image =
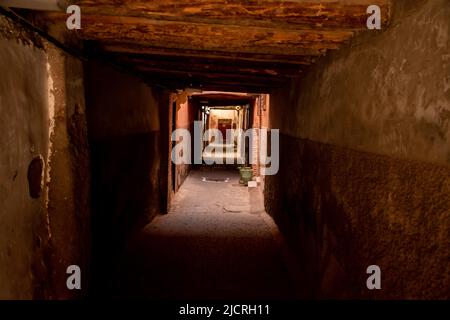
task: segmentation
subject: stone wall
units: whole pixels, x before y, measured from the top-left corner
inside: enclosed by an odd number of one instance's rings
[[[67,267],[74,264],[79,265],[83,271],[88,271],[89,257],[89,193],[90,177],[85,111],[82,66],[79,60],[64,53],[34,34],[25,30],[4,17],[0,17],[0,106],[2,134],[0,138],[1,153],[0,206],[0,299],[15,299],[46,298],[61,299],[78,297],[84,293],[70,291],[66,289]],[[83,288],[88,285],[83,277]]]
[[[450,215],[450,53],[449,47],[450,7],[447,0],[425,1],[403,1],[395,1],[392,23],[387,30],[369,31],[356,37],[348,46],[319,60],[301,80],[292,82],[291,86],[276,91],[271,97],[270,126],[281,130],[280,171],[278,175],[266,178],[266,208],[275,219],[299,256],[304,269],[305,296],[313,297],[366,298],[450,298],[450,276],[449,253]],[[366,287],[366,267],[374,264],[380,266],[382,271],[382,290],[369,291]]]
[[[159,97],[160,93],[133,76],[119,72],[107,65],[92,62],[85,65],[89,137],[92,157],[93,223],[94,268],[93,272],[94,292],[98,293],[97,289],[108,293],[108,268],[134,231],[146,225],[155,216],[160,213],[161,197],[160,175],[161,161],[160,108],[162,108]]]

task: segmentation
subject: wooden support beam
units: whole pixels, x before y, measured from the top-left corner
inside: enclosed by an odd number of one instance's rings
[[[179,89],[184,89],[188,88],[197,89],[208,91],[219,91],[238,92],[261,93],[269,93],[275,88],[281,86],[280,84],[270,85],[262,85],[258,84],[256,85],[245,83],[239,83],[206,81],[195,79],[191,81],[180,81],[177,79],[173,79],[169,78],[165,79],[155,79],[151,77],[147,81],[149,85],[157,84],[162,85],[167,88],[174,90]]]
[[[271,54],[251,53],[239,53],[222,51],[200,50],[179,50],[175,48],[165,48],[145,46],[133,43],[110,41],[103,41],[98,47],[103,51],[128,55],[133,54],[150,57],[155,56],[164,56],[182,58],[201,58],[212,59],[241,62],[245,63],[252,62],[277,63],[284,63],[306,65],[313,63],[317,57],[324,54],[326,50],[318,50],[306,49],[302,50],[302,54],[293,55],[281,54],[275,55]]]
[[[204,72],[201,71],[189,72],[177,70],[168,70],[163,68],[139,66],[135,70],[142,74],[155,75],[166,77],[171,77],[183,80],[190,81],[193,79],[203,79],[206,81],[214,80],[215,81],[229,81],[234,82],[255,84],[276,83],[283,83],[287,81],[287,78],[283,77],[266,75],[253,75],[233,73],[214,73],[206,71]]]
[[[275,76],[253,75],[231,74],[224,74],[205,72],[194,72],[188,73],[183,71],[175,70],[170,70],[155,68],[136,67],[133,69],[145,76],[151,76],[153,75],[158,78],[161,76],[163,78],[167,77],[177,79],[190,81],[193,79],[203,79],[207,81],[214,80],[221,80],[241,83],[245,83],[264,84],[268,82],[275,83],[283,83],[291,79]]]
[[[221,86],[226,87],[232,87],[253,88],[253,90],[260,88],[266,92],[272,88],[279,87],[288,82],[288,80],[277,78],[271,78],[239,77],[235,77],[229,76],[221,77],[208,74],[199,74],[191,75],[190,77],[180,73],[174,72],[157,71],[153,70],[147,73],[142,70],[141,71],[144,77],[151,83],[157,83],[169,87],[178,89],[191,87],[194,88],[203,89],[207,87],[214,86],[219,90]]]
[[[254,27],[243,28],[238,26],[215,25],[202,23],[192,23],[173,21],[160,21],[143,18],[94,15],[83,14],[82,29],[78,31],[83,39],[89,40],[112,41],[128,41],[151,46],[184,50],[223,50],[231,52],[263,53],[268,54],[284,54],[301,55],[304,49],[316,50],[327,49],[336,49],[342,43],[348,40],[353,36],[353,32],[348,31],[308,30],[284,30]],[[59,13],[53,13],[48,16],[65,21],[66,16]]]
[[[175,90],[176,89],[184,89],[189,88],[202,90],[209,91],[216,91],[237,92],[260,93],[269,93],[280,85],[269,86],[253,85],[249,84],[229,83],[200,82],[182,83],[184,82],[165,81],[167,82],[158,82],[168,88]]]
[[[245,92],[257,94],[270,94],[274,88],[275,87],[269,88],[271,87],[253,87],[234,85],[227,86],[225,85],[217,85],[209,84],[201,87],[191,87],[194,89],[199,89],[207,91],[213,91],[234,92]]]
[[[246,62],[246,63],[223,60],[192,58],[185,59],[177,57],[177,58],[160,56],[151,58],[139,55],[129,55],[125,56],[119,55],[109,55],[113,60],[117,61],[122,65],[135,66],[140,69],[147,70],[153,69],[160,70],[175,70],[187,73],[204,72],[208,72],[213,74],[252,75],[287,77],[298,77],[301,73],[301,67],[298,65],[276,63]]]
[[[235,96],[231,95],[221,94],[216,97],[212,97],[209,95],[201,94],[203,95],[195,95],[191,97],[192,101],[200,105],[216,106],[243,105],[251,103],[255,98],[251,96]]]
[[[391,13],[391,0],[163,0],[70,0],[81,7],[83,29],[71,32],[87,42],[96,43],[96,51],[100,56],[117,62],[141,73],[151,82],[164,84],[172,88],[193,87],[212,90],[228,88],[238,91],[268,92],[270,88],[280,85],[299,75],[305,65],[311,64],[330,49],[336,49],[353,37],[356,31],[366,30],[368,5],[377,5],[381,8],[382,28],[388,25]],[[41,15],[51,24],[65,28],[67,14],[54,12]]]
[[[75,0],[71,3],[80,5],[84,14],[124,16],[143,17],[155,20],[177,21],[216,24],[222,24],[249,27],[260,27],[294,29],[317,29],[362,30],[366,29],[367,9],[368,5],[378,5],[381,9],[383,27],[388,23],[390,15],[390,0],[324,0],[320,1],[308,0],[226,0],[131,0]]]

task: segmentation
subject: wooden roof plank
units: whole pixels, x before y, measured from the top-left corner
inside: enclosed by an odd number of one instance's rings
[[[131,0],[78,0],[70,2],[81,6],[85,14],[126,16],[143,17],[157,20],[197,22],[232,25],[250,27],[270,27],[296,29],[335,29],[362,30],[366,28],[367,10],[368,5],[378,5],[382,11],[382,23],[384,27],[388,23],[390,14],[390,0],[324,0],[320,1],[306,0],[226,0]]]
[[[128,41],[150,46],[195,50],[220,50],[232,52],[262,53],[271,54],[301,54],[303,50],[335,49],[342,43],[350,39],[353,35],[352,31],[304,30],[282,30],[266,28],[252,27],[246,28],[244,34],[242,27],[217,25],[210,24],[151,20],[143,18],[94,15],[83,14],[82,29],[77,31],[84,40],[115,41]],[[48,14],[59,19],[67,17],[58,13]]]

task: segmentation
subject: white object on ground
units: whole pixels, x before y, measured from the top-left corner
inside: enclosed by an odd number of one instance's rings
[[[257,186],[257,182],[255,181],[248,181],[248,187],[251,188],[256,188]]]

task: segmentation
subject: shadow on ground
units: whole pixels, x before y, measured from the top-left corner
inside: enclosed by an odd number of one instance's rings
[[[273,236],[273,225],[268,224],[266,213],[250,208],[255,205],[255,200],[251,204],[248,188],[239,186],[237,171],[224,171],[198,170],[192,172],[175,197],[170,214],[158,217],[130,242],[118,265],[116,272],[113,294],[115,298],[174,299],[280,299],[295,298],[294,287],[282,258],[282,249]],[[223,178],[230,178],[228,182],[216,182]]]

